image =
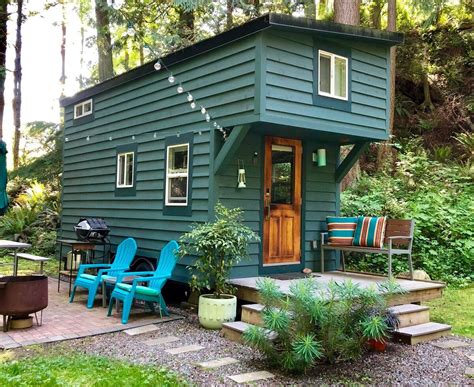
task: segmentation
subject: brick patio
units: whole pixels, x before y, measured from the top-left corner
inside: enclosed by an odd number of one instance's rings
[[[91,309],[86,309],[86,293],[77,292],[74,303],[69,304],[67,286],[61,286],[61,293],[57,293],[57,281],[49,278],[49,305],[43,312],[43,326],[37,326],[35,320],[32,328],[20,330],[11,330],[6,333],[0,330],[0,349],[9,349],[34,344],[52,342],[97,335],[128,329],[155,323],[170,321],[182,318],[181,316],[173,315],[161,318],[142,309],[133,309],[128,324],[121,324],[121,315],[114,312],[111,317],[106,317],[107,311],[101,305],[101,296],[97,295],[95,308]]]

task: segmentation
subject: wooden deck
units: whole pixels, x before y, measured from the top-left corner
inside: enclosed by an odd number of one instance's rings
[[[442,292],[446,285],[442,282],[421,280],[397,279],[397,281],[406,293],[392,297],[389,301],[389,305],[398,305],[410,303],[420,303],[429,300],[442,297]],[[330,281],[342,282],[349,279],[363,287],[369,287],[386,281],[387,277],[380,275],[361,273],[334,271],[335,272],[314,273],[313,276],[322,289],[327,286]],[[239,278],[230,280],[230,283],[237,288],[237,296],[239,300],[256,303],[259,303],[259,297],[255,282],[261,277],[249,277],[247,278]],[[290,285],[293,281],[297,281],[300,279],[290,279],[286,280],[278,279],[274,279],[283,293],[288,294]]]

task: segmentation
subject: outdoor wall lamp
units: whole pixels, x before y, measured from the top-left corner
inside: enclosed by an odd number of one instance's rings
[[[312,162],[318,165],[318,167],[322,167],[326,166],[326,149],[322,148],[320,149],[318,149],[312,153]]]
[[[243,160],[239,159],[238,160],[238,188],[246,188],[246,181],[244,164]]]

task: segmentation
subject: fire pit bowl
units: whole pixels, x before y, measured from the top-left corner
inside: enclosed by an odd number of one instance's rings
[[[41,311],[48,306],[48,278],[45,276],[8,276],[4,277],[0,277],[0,315],[3,315],[3,331],[7,332],[12,319],[28,318],[29,314]]]

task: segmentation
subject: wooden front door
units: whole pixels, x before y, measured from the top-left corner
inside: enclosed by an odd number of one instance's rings
[[[266,137],[265,142],[264,189],[264,202],[265,206],[264,213],[263,244],[263,265],[271,265],[295,264],[300,263],[301,255],[301,174],[302,152],[301,141],[283,138],[271,137]]]

